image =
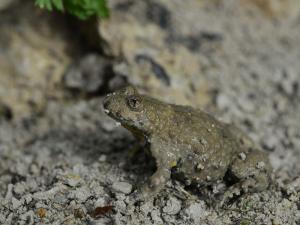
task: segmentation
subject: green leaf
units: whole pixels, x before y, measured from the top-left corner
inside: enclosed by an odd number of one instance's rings
[[[97,15],[102,18],[106,18],[109,17],[109,10],[107,6],[106,1],[100,1],[99,0],[98,11]]]
[[[46,9],[51,11],[54,8],[60,11],[63,11],[76,16],[80,19],[85,20],[94,15],[98,16],[102,18],[107,18],[109,15],[109,9],[108,9],[106,0],[35,0],[35,4],[42,8]]]
[[[62,0],[52,0],[53,2],[53,4],[58,10],[63,11],[64,11],[64,6]]]
[[[50,11],[52,11],[53,8],[52,7],[51,0],[36,0],[35,3],[37,5],[41,8],[46,9]]]

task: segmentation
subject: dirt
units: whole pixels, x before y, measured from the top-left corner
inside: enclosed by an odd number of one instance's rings
[[[290,0],[279,8],[266,0],[250,2],[246,0],[214,1],[181,0],[167,1],[162,0],[136,1],[114,0],[109,2],[113,14],[109,20],[99,22],[98,27],[102,47],[101,51],[87,50],[83,53],[80,45],[85,44],[70,27],[69,19],[59,14],[49,14],[34,8],[28,3],[22,3],[18,9],[6,9],[0,12],[0,78],[0,224],[156,224],[284,224],[295,225],[300,223],[299,199],[300,195],[300,104],[300,25],[299,2]],[[169,102],[200,107],[225,121],[234,123],[252,137],[269,155],[274,171],[274,186],[268,190],[239,197],[223,208],[216,208],[200,194],[195,194],[176,181],[170,181],[164,191],[156,199],[145,202],[137,202],[134,193],[138,186],[153,173],[153,162],[143,150],[134,155],[130,154],[137,144],[134,137],[104,114],[102,107],[102,96],[128,82],[134,84],[143,92]],[[98,59],[88,61],[88,66],[83,66],[87,58]],[[71,85],[66,84],[65,75]]]

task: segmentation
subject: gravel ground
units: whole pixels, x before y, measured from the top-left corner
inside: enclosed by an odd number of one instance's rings
[[[118,224],[156,224],[240,224],[244,225],[255,224],[293,225],[300,224],[300,163],[300,22],[300,16],[295,12],[289,16],[290,7],[273,12],[271,5],[267,10],[260,4],[256,5],[246,0],[214,1],[210,2],[191,0],[158,1],[115,1],[110,2],[113,12],[111,20],[99,24],[99,32],[103,41],[102,46],[105,53],[111,57],[104,60],[102,55],[90,52],[74,60],[73,64],[59,65],[65,68],[58,85],[60,96],[55,98],[45,94],[47,99],[40,111],[29,110],[25,117],[17,117],[9,101],[5,101],[5,94],[10,86],[0,85],[0,108],[0,224]],[[275,183],[272,188],[263,192],[243,196],[222,209],[215,208],[200,196],[191,194],[178,182],[170,181],[164,191],[156,198],[147,202],[136,202],[132,192],[153,173],[153,162],[143,150],[134,155],[130,154],[136,143],[132,135],[105,115],[101,103],[104,94],[127,82],[135,84],[144,92],[165,100],[204,108],[223,120],[234,123],[246,132],[268,153],[274,169]],[[0,59],[10,52],[0,45]],[[293,10],[300,6],[296,1],[286,1],[294,4]],[[1,80],[7,73],[0,67]],[[31,93],[37,87],[28,85]],[[52,87],[48,92],[56,92]]]

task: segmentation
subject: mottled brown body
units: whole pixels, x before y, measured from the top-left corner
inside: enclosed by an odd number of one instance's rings
[[[225,174],[231,174],[244,191],[258,191],[267,188],[269,183],[269,176],[271,168],[267,157],[263,152],[259,151],[249,138],[241,133],[241,131],[231,125],[223,123],[206,113],[188,106],[183,106],[168,104],[147,96],[139,94],[134,87],[130,86],[108,95],[105,99],[103,104],[107,114],[119,122],[136,135],[143,135],[150,144],[150,149],[152,154],[156,160],[157,170],[152,176],[148,185],[144,186],[144,194],[155,193],[162,189],[167,181],[170,179],[171,169],[176,168],[177,173],[181,174],[188,183],[195,183],[205,186],[213,183],[224,178]]]

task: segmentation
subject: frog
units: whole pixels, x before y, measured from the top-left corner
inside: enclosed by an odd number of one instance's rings
[[[229,180],[232,182],[223,196],[231,196],[235,193],[237,189],[242,193],[246,193],[263,191],[269,187],[270,183],[272,167],[269,161],[268,155],[245,134],[235,126],[229,123],[222,122],[203,110],[195,108],[191,106],[179,105],[167,103],[147,95],[140,93],[134,85],[129,85],[109,94],[103,100],[103,106],[105,113],[131,132],[137,137],[145,140],[150,148],[150,152],[155,160],[156,166],[156,170],[146,183],[142,186],[141,191],[143,196],[154,196],[162,190],[173,176],[171,176],[174,171],[184,180],[186,185],[196,184],[200,187],[205,187],[210,186],[223,180]],[[230,197],[224,197],[224,201]]]

